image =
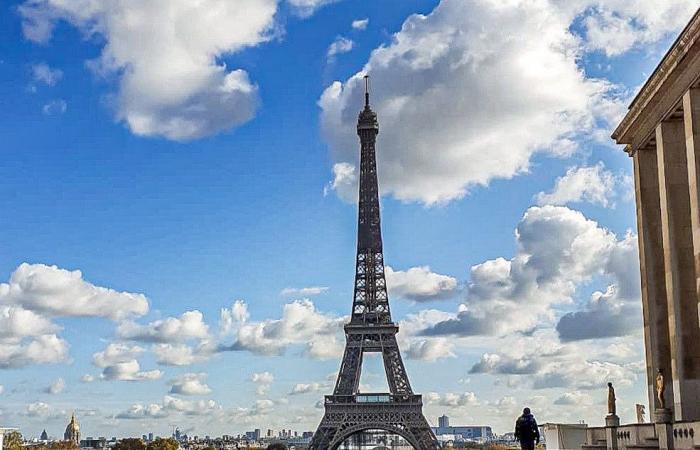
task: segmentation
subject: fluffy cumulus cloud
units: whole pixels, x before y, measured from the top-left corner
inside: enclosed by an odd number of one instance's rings
[[[68,361],[68,354],[69,346],[67,342],[54,334],[48,334],[35,337],[28,341],[18,341],[12,340],[0,341],[0,369],[5,368],[15,368],[22,367],[33,364],[48,364]]]
[[[448,298],[454,296],[458,291],[458,283],[457,279],[453,277],[432,272],[429,266],[412,267],[405,271],[395,270],[391,266],[386,266],[385,271],[387,286],[391,295],[397,297],[419,302],[423,302]]]
[[[565,175],[558,178],[552,191],[548,193],[540,192],[536,197],[538,204],[565,205],[572,202],[587,202],[605,207],[612,206],[611,198],[615,195],[616,177],[610,171],[606,170],[603,163],[587,167],[575,167],[568,169]]]
[[[221,314],[223,337],[227,335],[232,336],[234,340],[232,344],[223,344],[219,346],[219,351],[249,351],[253,353],[267,355],[280,355],[291,345],[305,345],[305,354],[312,358],[325,359],[339,356],[342,352],[343,347],[337,338],[341,333],[345,319],[324,314],[318,311],[310,300],[299,300],[284,305],[281,319],[270,319],[258,322],[249,320],[249,315],[246,304],[240,301],[234,303],[231,309],[223,309]]]
[[[354,41],[342,36],[338,36],[330,45],[327,51],[327,57],[329,60],[334,58],[336,55],[349,52],[354,48]]]
[[[148,312],[148,300],[141,294],[122,292],[92,284],[83,279],[80,270],[70,271],[42,264],[32,264],[22,263],[11,275],[8,283],[0,283],[0,304],[11,304],[18,305],[26,309],[53,316],[68,316],[77,317],[81,316],[104,317],[114,320],[120,320],[132,315],[142,315]]]
[[[519,1],[504,3],[491,0],[480,0],[466,5],[458,0],[443,0],[429,15],[411,15],[389,44],[375,49],[362,70],[345,81],[331,84],[320,97],[323,131],[337,162],[353,166],[357,157],[357,141],[354,125],[363,100],[364,74],[372,74],[372,102],[380,121],[378,164],[384,190],[402,200],[414,200],[429,204],[448,201],[463,196],[471,186],[484,185],[494,178],[509,178],[528,169],[531,157],[537,152],[566,156],[575,150],[574,139],[606,129],[623,109],[613,97],[611,85],[606,81],[588,78],[576,62],[582,51],[581,40],[569,30],[576,13],[546,2]],[[336,191],[342,188],[340,171],[334,169]]]
[[[451,392],[445,393],[429,392],[428,394],[424,395],[426,403],[436,405],[448,407],[456,407],[473,406],[479,404],[476,394],[472,392],[456,393]]]
[[[208,326],[203,319],[203,314],[199,311],[196,310],[184,312],[179,318],[174,317],[170,317],[152,322],[146,325],[140,325],[130,321],[122,322],[117,329],[117,335],[123,339],[147,342],[156,342],[160,343],[181,342],[193,339],[206,339],[209,335],[209,330]]]
[[[106,349],[93,355],[93,364],[97,367],[103,369],[101,378],[105,380],[130,381],[145,381],[158,379],[162,377],[162,372],[158,370],[142,371],[139,363],[136,358],[144,352],[144,348],[118,343],[110,343]]]
[[[242,0],[235,2],[224,0],[209,0],[197,2],[164,0],[145,2],[136,0],[122,1],[115,0],[99,1],[83,0],[68,2],[53,0],[28,0],[18,8],[23,18],[24,37],[36,42],[46,42],[51,38],[52,30],[59,21],[65,21],[82,30],[86,36],[97,37],[104,43],[100,56],[89,63],[95,72],[104,75],[116,75],[119,86],[113,102],[117,118],[125,123],[134,134],[149,136],[160,136],[176,140],[186,140],[217,133],[252,119],[258,104],[258,90],[245,70],[228,68],[221,57],[264,43],[273,36],[274,18],[277,8],[277,0]]]
[[[172,394],[186,395],[190,396],[195,395],[206,395],[212,392],[206,382],[207,375],[204,373],[188,373],[169,381],[171,388],[169,392]]]
[[[433,339],[415,339],[410,341],[404,347],[403,353],[410,359],[426,361],[434,361],[445,358],[451,358],[456,356],[454,352],[454,344],[447,339],[441,338],[435,338]]]
[[[115,417],[119,419],[134,419],[157,418],[162,418],[167,416],[167,412],[163,410],[163,406],[156,404],[151,404],[147,405],[139,404],[134,404],[125,411],[118,413]]]
[[[272,373],[266,371],[259,373],[255,373],[251,376],[251,380],[256,386],[256,394],[262,396],[267,394],[271,385],[274,381],[274,377]]]
[[[479,362],[472,366],[469,373],[476,374],[480,373],[503,374],[535,374],[540,368],[540,364],[532,359],[523,357],[519,358],[514,358],[496,354],[485,353],[481,358]]]
[[[582,21],[587,47],[592,50],[599,50],[610,56],[619,55],[637,46],[655,42],[668,33],[681,29],[696,10],[698,5],[694,0],[578,0],[571,2],[567,2],[563,7],[576,8],[591,8]]]
[[[454,316],[427,325],[422,334],[429,336],[450,335],[466,336],[483,335],[504,335],[516,332],[528,333],[543,323],[553,323],[556,319],[553,307],[562,304],[571,304],[579,286],[599,276],[610,281],[610,296],[614,296],[616,301],[629,303],[627,321],[639,320],[639,283],[636,253],[636,238],[630,234],[621,239],[578,212],[565,207],[546,206],[529,208],[516,228],[517,254],[511,259],[498,258],[473,266],[467,289],[467,297]],[[598,300],[596,311],[600,314],[616,315],[620,309],[602,307]]]

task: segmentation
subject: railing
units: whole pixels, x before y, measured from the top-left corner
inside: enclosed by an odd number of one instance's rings
[[[401,394],[371,393],[362,393],[364,394],[346,395],[331,395],[325,396],[325,403],[328,404],[410,404],[422,404],[421,395],[415,394]]]

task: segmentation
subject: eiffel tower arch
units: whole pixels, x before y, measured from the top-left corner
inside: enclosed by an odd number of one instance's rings
[[[358,118],[357,131],[361,143],[358,215],[358,233],[355,280],[351,321],[345,325],[346,345],[339,373],[333,394],[325,397],[325,413],[311,443],[310,450],[334,450],[345,440],[353,434],[374,429],[384,430],[401,436],[417,450],[433,450],[440,447],[422,411],[422,396],[413,392],[401,356],[396,337],[399,329],[391,317],[385,278],[375,151],[376,137],[379,131],[377,115],[369,106],[368,78],[365,76],[365,105]],[[364,353],[381,353],[389,387],[389,393],[359,393],[359,386]]]

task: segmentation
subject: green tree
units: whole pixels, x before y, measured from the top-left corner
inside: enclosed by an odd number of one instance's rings
[[[3,446],[3,450],[22,450],[23,446],[23,438],[21,433],[17,431],[12,431],[4,435]]]
[[[179,443],[175,439],[171,438],[163,439],[164,438],[159,438],[154,441],[148,443],[147,450],[179,450]]]
[[[114,450],[146,450],[146,446],[144,442],[139,438],[126,438],[118,441],[114,447]]]

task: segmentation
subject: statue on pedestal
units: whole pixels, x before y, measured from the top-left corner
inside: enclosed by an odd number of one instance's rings
[[[608,382],[608,415],[611,416],[616,416],[616,402],[615,391],[611,382]]]
[[[637,423],[645,423],[645,416],[646,412],[645,409],[645,405],[641,404],[636,404]]]
[[[656,389],[657,397],[659,404],[659,409],[665,409],[665,402],[664,398],[665,388],[664,377],[660,368],[658,371],[656,378]]]

